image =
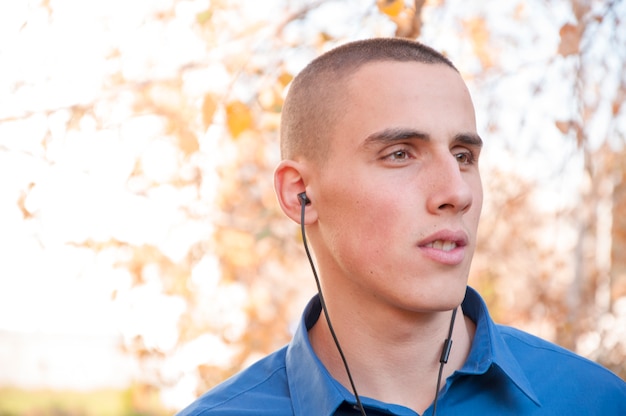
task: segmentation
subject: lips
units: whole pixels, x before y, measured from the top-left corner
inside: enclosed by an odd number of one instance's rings
[[[424,255],[432,260],[445,265],[458,265],[464,261],[466,252],[466,247],[468,243],[468,237],[466,233],[462,231],[456,231],[444,230],[434,234],[421,241],[418,245]]]

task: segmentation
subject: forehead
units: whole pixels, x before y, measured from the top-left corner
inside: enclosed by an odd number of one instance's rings
[[[353,75],[349,77],[346,86],[348,97],[356,101],[369,97],[373,100],[377,97],[409,98],[418,99],[422,97],[429,100],[434,96],[443,96],[471,104],[471,100],[466,85],[458,72],[444,64],[431,64],[412,61],[408,62],[390,61],[377,61],[361,66]]]
[[[392,129],[411,129],[435,136],[451,136],[476,132],[474,109],[470,95],[462,78],[454,69],[442,64],[427,64],[415,62],[385,62],[367,63],[347,79],[340,104],[336,110],[342,113],[335,127],[331,146],[348,142],[358,144],[377,131]]]

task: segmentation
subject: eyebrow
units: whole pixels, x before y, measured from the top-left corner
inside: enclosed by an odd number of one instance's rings
[[[474,133],[461,133],[454,136],[454,142],[457,142],[476,147],[481,148],[483,147],[483,141],[479,135]]]
[[[430,135],[422,131],[409,128],[388,128],[371,134],[367,136],[363,143],[363,147],[368,147],[377,144],[391,144],[395,142],[411,139],[415,139],[427,142],[430,141]],[[460,143],[480,148],[483,146],[483,141],[479,135],[474,133],[460,133],[454,136],[453,142]]]
[[[367,147],[379,144],[392,144],[392,143],[409,139],[416,139],[424,141],[430,141],[430,137],[428,134],[418,130],[406,128],[388,128],[371,134],[366,137],[363,143],[363,147]]]

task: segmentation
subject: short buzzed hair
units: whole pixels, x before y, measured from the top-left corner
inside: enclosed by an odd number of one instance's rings
[[[459,72],[451,61],[434,49],[418,42],[400,38],[374,38],[351,42],[330,50],[312,61],[296,76],[291,85],[282,111],[280,136],[281,144],[281,155],[283,159],[295,159],[300,157],[323,164],[327,157],[330,146],[329,137],[336,122],[343,114],[342,108],[350,104],[344,101],[346,96],[345,86],[348,77],[353,74],[365,64],[383,61],[416,62],[430,64],[443,64]]]

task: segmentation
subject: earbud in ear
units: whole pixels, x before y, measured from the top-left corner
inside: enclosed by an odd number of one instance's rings
[[[309,205],[311,202],[308,197],[307,198],[306,192],[301,192],[303,193],[298,194],[298,198],[300,201],[301,205]]]

